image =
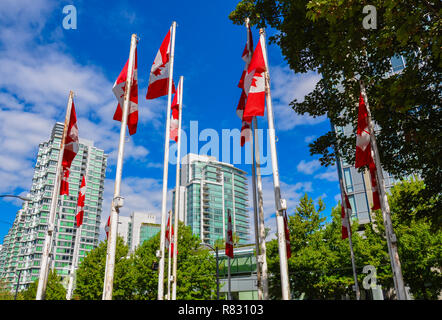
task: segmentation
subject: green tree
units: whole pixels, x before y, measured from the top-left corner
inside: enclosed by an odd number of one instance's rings
[[[338,299],[347,294],[354,298],[354,293],[351,288],[354,283],[352,267],[350,256],[349,241],[341,239],[341,208],[339,204],[331,210],[331,222],[324,224],[325,218],[320,215],[324,208],[320,199],[316,210],[312,200],[306,194],[300,201],[293,215],[289,216],[289,226],[292,255],[288,262],[290,283],[294,299],[304,293],[307,299]],[[437,205],[436,197],[429,199],[416,197],[421,194],[426,185],[421,180],[413,179],[409,181],[403,181],[392,188],[389,197],[393,225],[398,241],[398,249],[402,267],[404,282],[408,286],[415,299],[437,299],[442,289],[442,277],[440,271],[442,267],[442,231],[432,227],[431,220],[419,211],[434,210]],[[376,267],[377,283],[384,289],[394,288],[390,259],[388,252],[382,215],[379,209],[374,213],[373,222],[364,225],[362,234],[355,231],[360,229],[356,220],[352,224],[352,239],[359,286],[362,291],[362,283],[365,276],[362,272],[363,266],[370,265]],[[276,239],[268,242],[268,262],[271,275],[270,282],[270,291],[272,298],[280,298],[279,254]]]
[[[44,299],[47,300],[66,300],[66,290],[63,285],[61,278],[53,268],[49,272],[45,296]],[[22,300],[35,300],[38,286],[38,280],[31,283],[27,289],[19,293],[17,299]]]
[[[279,46],[291,69],[298,73],[313,71],[323,76],[313,91],[305,96],[302,103],[296,100],[290,104],[297,113],[315,117],[327,115],[331,122],[339,126],[356,123],[360,88],[356,79],[361,77],[366,84],[372,116],[382,129],[377,134],[378,145],[382,163],[385,170],[396,176],[406,176],[418,171],[427,184],[427,197],[441,192],[442,170],[440,122],[442,117],[440,108],[442,79],[440,54],[442,46],[440,7],[433,1],[412,1],[374,0],[369,2],[361,0],[353,1],[331,0],[241,0],[229,17],[236,24],[243,24],[244,18],[250,17],[251,23],[261,27],[272,27],[277,33],[269,39]],[[316,139],[310,146],[310,154],[319,154],[322,165],[332,165],[338,155],[350,163],[354,162],[355,136],[347,137],[341,132],[335,133],[330,131]],[[366,4],[374,5],[377,13],[377,29],[364,29],[363,22],[367,15],[362,12]],[[389,59],[399,54],[406,59],[406,68],[399,74],[386,76],[391,67]],[[441,222],[438,213],[434,218]]]
[[[178,230],[178,250],[177,273],[177,300],[204,300],[209,299],[215,296],[216,286],[215,267],[216,269],[215,259],[208,249],[201,246],[201,242],[198,236],[192,234],[191,228],[180,222]],[[135,290],[137,293],[136,298],[153,300],[157,298],[158,272],[152,270],[152,264],[159,261],[156,257],[156,251],[159,250],[159,234],[149,240],[144,242],[136,251],[133,257],[135,269]],[[168,270],[168,259],[165,260],[165,270]],[[165,279],[164,288],[167,288],[167,279]]]
[[[98,247],[88,253],[84,259],[80,264],[77,273],[76,288],[74,293],[80,300],[101,300],[102,298],[107,248],[107,240],[100,243]],[[133,284],[133,280],[131,264],[131,259],[127,257],[129,250],[122,237],[118,236],[117,239],[115,261],[115,267],[113,289],[113,299],[117,300],[124,299],[132,299],[132,292],[131,288]]]
[[[117,241],[116,263],[114,279],[113,299],[130,300],[157,300],[158,272],[153,266],[159,261],[155,254],[159,249],[159,234],[146,241],[136,249],[134,253],[128,255],[128,248],[120,236]],[[208,250],[201,247],[199,238],[191,233],[191,228],[180,223],[178,237],[177,299],[208,299],[215,295],[216,282],[215,277],[215,260]],[[103,287],[107,242],[103,242],[88,254],[81,264],[77,272],[77,286],[75,293],[79,299],[96,300],[101,299]],[[166,257],[165,270],[168,270],[168,260]],[[167,288],[167,279],[165,279],[164,288]]]
[[[426,187],[423,181],[414,178],[409,181],[403,181],[395,185],[391,190],[391,194],[389,197],[389,202],[392,215],[392,222],[398,241],[398,251],[402,267],[404,281],[410,288],[411,292],[416,299],[437,299],[441,292],[442,288],[442,277],[441,273],[442,265],[442,233],[441,229],[434,228],[432,220],[426,217],[426,212],[434,210],[437,206],[437,197],[435,196],[430,199],[420,197]],[[376,217],[376,224],[379,230],[379,234],[384,234],[384,228],[380,212]],[[386,246],[383,237],[377,241],[382,243]]]
[[[13,300],[14,298],[14,297],[11,291],[10,287],[7,282],[2,279],[0,281],[0,300]]]

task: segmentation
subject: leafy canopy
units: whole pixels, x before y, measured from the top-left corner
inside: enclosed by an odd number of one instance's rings
[[[298,73],[313,71],[320,73],[322,77],[312,92],[305,96],[302,102],[295,100],[290,104],[297,113],[310,115],[314,117],[327,115],[333,124],[340,126],[351,125],[356,132],[357,108],[360,90],[358,79],[364,80],[373,119],[382,128],[377,134],[380,157],[385,170],[398,177],[419,173],[427,185],[428,196],[441,193],[442,170],[442,159],[440,148],[442,137],[440,130],[441,116],[440,102],[442,89],[441,59],[442,38],[440,34],[442,9],[433,1],[415,1],[373,0],[368,3],[376,8],[377,18],[377,29],[365,29],[362,22],[367,15],[362,12],[368,1],[316,0],[241,0],[229,17],[235,24],[243,24],[246,17],[250,17],[251,23],[261,27],[271,27],[277,33],[269,39],[279,46],[291,69]],[[330,131],[316,139],[310,146],[310,154],[319,154],[322,165],[332,165],[338,155],[350,163],[354,162],[355,136],[347,137],[341,132],[335,133]],[[406,62],[406,68],[401,72],[392,76],[390,59],[401,54]]]

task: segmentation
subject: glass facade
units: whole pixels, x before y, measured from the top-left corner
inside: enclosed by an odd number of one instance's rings
[[[150,239],[155,236],[160,232],[161,226],[160,224],[157,224],[143,223],[140,228],[140,238],[139,245],[142,245],[143,242]]]
[[[249,242],[249,221],[247,207],[247,184],[246,173],[229,164],[216,161],[214,157],[201,156],[192,154],[188,154],[182,161],[181,178],[181,186],[185,186],[184,199],[185,197],[185,218],[186,224],[192,228],[193,233],[199,235],[202,241],[213,245],[216,240],[225,238],[229,210],[232,216],[233,231],[239,239],[239,244],[244,244]]]
[[[57,122],[52,131],[50,140],[39,145],[32,184],[29,196],[33,202],[25,202],[22,209],[18,211],[14,224],[4,239],[4,244],[0,253],[0,278],[15,284],[18,271],[21,270],[20,285],[21,289],[38,279],[40,267],[41,254],[47,227],[54,186],[57,161],[64,124]],[[98,245],[99,231],[107,156],[90,141],[80,139],[79,150],[71,165],[69,181],[69,196],[59,196],[55,224],[55,233],[53,237],[51,260],[51,266],[63,277],[67,276],[72,262],[76,232],[75,219],[77,199],[82,177],[86,177],[86,192],[83,224],[81,228],[79,251],[79,263],[85,257],[87,253]]]

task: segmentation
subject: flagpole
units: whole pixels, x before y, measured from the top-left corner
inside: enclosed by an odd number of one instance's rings
[[[75,235],[76,237],[74,246],[73,259],[70,272],[69,279],[68,287],[67,289],[66,300],[71,300],[72,298],[73,290],[74,278],[74,274],[77,267],[78,261],[78,250],[81,233],[81,224],[80,226],[76,228],[76,233]],[[76,216],[78,213],[78,207],[77,205]]]
[[[370,141],[376,167],[376,175],[380,196],[380,204],[385,228],[387,245],[390,258],[393,275],[394,284],[398,300],[407,300],[407,297],[402,274],[401,265],[398,253],[397,238],[394,232],[391,220],[390,208],[388,202],[387,194],[385,188],[385,184],[383,176],[381,163],[374,130],[371,118],[371,114],[368,102],[365,86],[362,80],[359,81],[360,85],[361,93],[364,99],[368,116],[368,122],[370,133]]]
[[[258,233],[258,214],[256,188],[256,173],[255,166],[254,145],[255,145],[253,136],[251,136],[250,139],[251,150],[252,170],[252,185],[253,201],[254,217],[255,239],[256,260],[257,274],[258,300],[262,300],[263,293],[261,279],[261,267],[259,262],[260,252],[260,239]]]
[[[123,205],[123,199],[120,195],[122,171],[123,163],[125,140],[127,121],[129,111],[130,95],[135,59],[135,52],[137,44],[137,38],[136,34],[132,34],[126,81],[126,88],[124,98],[122,119],[121,121],[119,145],[115,180],[114,195],[111,205],[110,223],[108,235],[108,240],[105,273],[102,300],[112,300],[116,247],[119,210]]]
[[[73,101],[73,91],[70,91],[68,101],[64,126],[63,134],[60,146],[58,157],[54,187],[52,195],[48,226],[45,238],[42,254],[41,265],[36,296],[36,300],[43,300],[45,297],[47,283],[51,250],[55,225],[56,212],[58,204],[58,195],[60,191],[60,182],[61,178],[62,162],[65,144],[65,140],[67,133]]]
[[[170,295],[170,286],[171,280],[170,282],[171,276],[171,267],[172,243],[172,218],[172,214],[170,210],[169,212],[169,224],[168,222],[169,228],[169,235],[168,256],[168,268],[167,287],[167,300],[171,300]]]
[[[230,255],[234,253],[234,248],[232,238],[232,232],[231,213],[231,209],[227,208],[228,218],[228,225],[226,239],[226,251],[228,266],[228,285],[227,300],[232,300],[231,293],[231,259]],[[231,246],[232,252],[227,253],[227,244],[231,244]]]
[[[262,300],[263,293],[261,279],[261,266],[259,262],[260,254],[260,244],[261,242],[259,236],[258,207],[257,202],[256,179],[255,154],[254,153],[255,150],[254,145],[254,138],[251,131],[252,130],[252,123],[250,123],[250,143],[251,149],[252,171],[252,179],[253,201],[254,217],[255,239],[256,262],[257,272],[258,300]],[[245,25],[247,32],[247,44],[248,58],[246,64],[246,70],[251,59],[253,48],[251,44],[252,39],[250,39],[249,24],[249,18],[245,18]]]
[[[338,169],[339,179],[341,194],[341,206],[343,206],[345,214],[347,220],[348,232],[349,245],[350,249],[351,260],[353,272],[355,286],[356,300],[360,300],[360,292],[357,277],[355,258],[353,249],[352,238],[351,221],[350,217],[347,213],[347,206],[345,198],[345,194],[343,180],[343,173],[341,165],[339,159],[337,159],[337,165]]]
[[[257,185],[258,202],[260,231],[260,255],[257,262],[260,266],[261,275],[262,297],[263,300],[268,300],[268,279],[266,254],[265,229],[264,217],[263,202],[263,193],[261,173],[260,158],[260,154],[258,134],[258,127],[257,118],[254,116],[253,121],[254,146],[256,171]]]
[[[79,239],[81,235],[81,224],[80,227],[76,228],[76,238],[74,246],[73,259],[70,272],[69,279],[68,287],[67,289],[66,300],[71,300],[72,298],[73,293],[74,275],[76,268],[77,270],[78,259],[78,255]]]
[[[265,78],[267,111],[269,131],[273,177],[277,224],[278,244],[280,264],[282,299],[285,300],[290,300],[290,289],[288,271],[288,266],[286,250],[285,230],[284,226],[283,213],[286,208],[286,201],[281,198],[278,164],[276,146],[273,112],[270,85],[270,80],[267,56],[267,51],[265,39],[265,31],[261,27],[260,32],[260,38],[266,69],[265,74]]]
[[[172,24],[171,44],[170,59],[169,80],[168,91],[168,100],[166,118],[166,123],[165,146],[164,153],[163,176],[162,205],[162,217],[160,235],[160,257],[158,275],[158,300],[163,300],[164,292],[164,262],[165,240],[166,207],[167,205],[167,185],[168,173],[169,151],[170,127],[171,100],[172,96],[173,71],[174,61],[175,39],[176,24],[175,20]]]
[[[180,192],[179,188],[180,184],[180,167],[181,155],[180,151],[181,141],[181,132],[182,116],[183,94],[183,81],[184,77],[181,75],[179,82],[179,106],[178,104],[179,112],[178,126],[177,139],[177,153],[176,176],[175,201],[175,219],[174,240],[173,263],[172,288],[172,300],[176,300],[177,280],[177,264],[178,242],[178,234],[179,212],[179,208]]]

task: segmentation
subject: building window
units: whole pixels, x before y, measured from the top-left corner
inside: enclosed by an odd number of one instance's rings
[[[405,59],[401,56],[397,55],[391,58],[391,63],[393,71],[393,72],[397,72],[405,68]]]
[[[354,195],[349,195],[348,198],[351,206],[352,212],[352,218],[356,218],[357,214],[356,202],[355,201]]]
[[[353,186],[351,174],[350,168],[344,168],[344,178],[347,191],[348,192],[353,192]]]

